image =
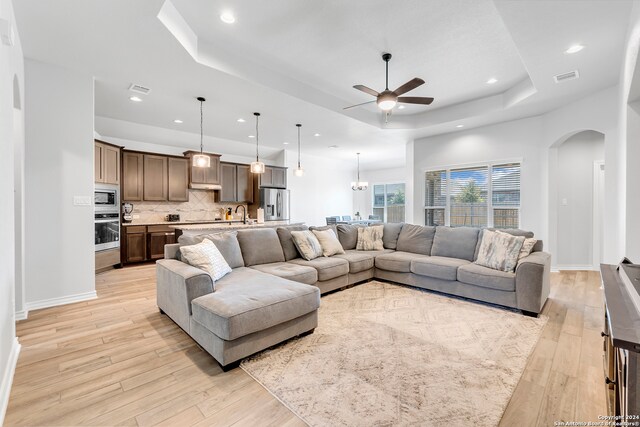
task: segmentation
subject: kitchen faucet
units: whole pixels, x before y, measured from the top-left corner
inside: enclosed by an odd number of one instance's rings
[[[247,223],[246,216],[246,207],[243,205],[238,205],[235,210],[235,213],[238,213],[238,210],[241,206],[243,209],[243,224],[245,224]]]

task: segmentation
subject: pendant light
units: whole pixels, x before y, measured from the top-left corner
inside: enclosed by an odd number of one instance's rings
[[[201,118],[200,123],[200,153],[193,156],[192,163],[194,167],[205,168],[210,168],[210,156],[203,154],[203,102],[206,101],[204,97],[197,97],[197,99],[200,103],[200,114]]]
[[[294,171],[294,175],[299,177],[304,175],[304,170],[301,166],[300,159],[300,138],[301,124],[295,124],[298,129],[298,160],[297,167]]]
[[[260,113],[256,112],[253,113],[256,118],[256,133],[255,137],[256,141],[256,161],[251,163],[250,168],[251,173],[261,174],[265,172],[265,164],[259,160],[259,128],[258,126]]]
[[[360,153],[357,153],[357,181],[351,183],[351,187],[353,191],[363,191],[367,189],[368,187],[368,182],[360,181],[359,162],[359,157]]]

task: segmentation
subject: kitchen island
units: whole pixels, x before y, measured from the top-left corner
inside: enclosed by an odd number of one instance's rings
[[[284,226],[299,226],[305,224],[302,222],[293,223],[289,221],[267,221],[264,223],[245,224],[241,221],[217,221],[213,223],[185,224],[172,225],[168,227],[176,230],[176,239],[181,235],[196,235],[205,234],[250,228],[274,228]]]

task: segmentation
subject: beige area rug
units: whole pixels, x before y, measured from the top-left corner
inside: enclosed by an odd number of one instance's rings
[[[498,424],[545,324],[546,318],[535,319],[503,309],[406,287],[378,282],[371,282],[322,297],[318,327],[313,334],[288,342],[243,361],[241,367],[308,424],[314,426],[387,426],[396,425],[443,426],[494,426]]]

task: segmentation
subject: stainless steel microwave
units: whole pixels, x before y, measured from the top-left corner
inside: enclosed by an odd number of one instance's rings
[[[110,185],[96,184],[94,192],[94,207],[96,212],[119,212],[119,187],[116,185]]]

